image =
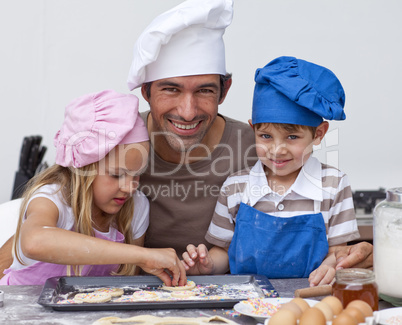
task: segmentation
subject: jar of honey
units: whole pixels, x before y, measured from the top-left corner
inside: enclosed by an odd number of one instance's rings
[[[335,280],[332,292],[333,296],[339,298],[345,309],[348,303],[354,300],[362,300],[368,303],[374,311],[378,310],[378,288],[375,279],[374,271],[368,269],[350,268],[336,271]]]

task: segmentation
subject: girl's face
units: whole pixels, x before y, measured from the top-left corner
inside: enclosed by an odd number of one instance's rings
[[[97,216],[112,215],[118,213],[127,199],[131,197],[138,187],[140,174],[144,171],[147,165],[149,148],[149,141],[146,142],[116,146],[106,157],[99,162],[97,171],[98,173],[92,185],[93,195],[93,218]]]
[[[301,128],[293,131],[289,131],[275,125],[267,123],[255,130],[256,148],[258,156],[268,172],[268,178],[273,177],[280,184],[281,182],[285,183],[294,182],[296,179],[300,170],[311,154],[313,149],[313,145],[319,145],[325,134],[327,125],[322,123],[317,129],[314,136],[310,130],[305,128]]]

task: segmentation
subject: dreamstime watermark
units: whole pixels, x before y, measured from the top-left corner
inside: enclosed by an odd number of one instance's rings
[[[218,197],[221,188],[219,184],[211,185],[205,184],[204,180],[194,180],[194,182],[185,186],[171,179],[168,184],[158,185],[145,184],[140,186],[140,190],[152,201],[155,201],[156,199],[161,197],[166,198],[171,198],[183,202],[190,198],[190,197],[194,199],[206,197]]]
[[[234,147],[224,144],[217,145],[213,150],[221,150],[220,154],[215,158],[212,152],[208,152],[206,159],[210,160],[210,168],[201,172],[194,167],[197,165],[187,164],[184,163],[184,156],[181,163],[176,165],[170,170],[166,170],[160,171],[155,163],[155,153],[151,153],[148,170],[149,175],[155,177],[155,179],[166,179],[170,177],[170,181],[166,184],[158,184],[154,182],[150,184],[140,184],[141,191],[153,201],[160,197],[165,198],[172,198],[180,201],[184,201],[190,198],[195,199],[202,197],[218,197],[221,189],[219,184],[222,184],[228,176],[238,171],[234,166],[242,166],[242,168],[250,170],[254,165],[256,161],[255,157],[256,143],[245,148],[242,142],[241,132],[239,133],[235,142],[236,146]],[[313,155],[321,162],[336,168],[339,166],[339,131],[336,129],[327,133],[320,145],[313,148]],[[250,195],[257,196],[262,196],[270,192],[271,189],[267,186],[252,185],[249,189]],[[321,186],[321,178],[316,178],[313,173],[311,175],[303,168],[304,177],[315,186],[318,186],[325,191],[326,189]],[[192,182],[188,182],[184,183],[180,180],[183,170],[194,178]],[[211,187],[210,182],[202,181],[202,177],[216,177],[216,184]],[[310,152],[304,152],[305,156],[310,158]],[[265,173],[256,176],[266,177]],[[308,150],[312,150],[310,146]]]
[[[119,170],[123,170],[130,176],[136,176],[139,170],[130,170],[127,163],[128,152],[132,150],[136,150],[135,159],[142,163],[139,169],[142,170],[147,165],[149,154],[148,150],[142,145],[138,143],[120,143],[122,139],[117,139],[116,132],[112,131],[107,131],[103,129],[99,129],[95,131],[86,131],[78,132],[73,135],[63,144],[59,143],[58,146],[64,148],[64,151],[58,149],[59,160],[66,164],[74,174],[86,177],[111,174],[110,166],[118,166]],[[97,168],[86,168],[86,166],[94,164],[92,163],[97,163]],[[116,170],[112,172],[116,175]]]
[[[220,143],[211,148],[201,143],[195,143],[187,147],[183,139],[175,134],[163,132],[155,132],[151,134],[151,143],[156,143],[160,136],[175,138],[175,140],[178,145],[175,152],[181,155],[177,163],[173,164],[171,169],[160,170],[156,161],[158,160],[157,153],[151,150],[150,155],[148,173],[153,176],[158,177],[166,177],[175,175],[179,172],[185,172],[190,174],[195,177],[204,177],[212,175],[219,177],[228,175],[238,171],[238,166],[242,166],[245,168],[250,168],[256,163],[255,144],[248,146],[244,145],[242,134],[242,130],[238,130],[233,139],[230,140],[231,144],[225,143]],[[197,162],[202,160],[204,164],[208,160],[210,163],[209,170],[200,171]],[[200,156],[195,156],[193,152],[198,152]],[[218,152],[220,155],[213,155]]]
[[[70,167],[74,173],[85,176],[105,175],[111,173],[103,158],[108,154],[108,159],[119,160],[121,166],[129,176],[135,177],[138,171],[130,171],[126,164],[126,158],[128,151],[134,148],[138,150],[138,159],[149,162],[146,170],[147,176],[164,179],[170,179],[169,183],[157,184],[141,184],[140,178],[140,190],[152,200],[161,197],[168,197],[183,201],[189,198],[210,197],[217,197],[220,192],[220,186],[227,177],[241,169],[249,170],[255,165],[257,144],[245,145],[242,130],[238,130],[230,142],[232,144],[220,143],[211,148],[199,143],[195,143],[185,150],[180,151],[180,161],[176,164],[171,164],[171,168],[162,170],[157,162],[158,158],[156,153],[151,149],[150,154],[143,146],[136,144],[123,145],[119,151],[111,150],[118,145],[116,141],[116,133],[103,131],[96,137],[90,132],[80,132],[71,137],[66,145],[66,158],[73,160],[76,148],[86,137],[93,137],[93,142],[97,141],[97,151],[91,152],[91,156],[94,161],[100,161],[97,169],[88,170]],[[320,145],[314,147],[313,155],[323,163],[338,168],[339,164],[339,130],[335,129],[327,133]],[[184,186],[181,182],[180,176],[184,173],[194,178]],[[151,143],[155,143],[161,135],[167,135],[162,133],[153,133],[151,137]],[[316,184],[322,180],[315,179],[313,175],[309,175],[303,170],[307,179]],[[268,188],[252,188],[256,195],[260,193],[268,193]],[[176,141],[185,149],[185,143],[180,137],[170,133],[170,137],[176,136]],[[208,168],[199,169],[199,161],[210,163]],[[216,185],[203,180],[207,177],[216,177]],[[134,180],[130,186],[135,190],[138,186],[138,181]],[[200,153],[199,157],[190,154],[196,150]]]

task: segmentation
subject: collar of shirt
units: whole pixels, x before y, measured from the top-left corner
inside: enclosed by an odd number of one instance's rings
[[[283,197],[285,197],[293,192],[299,195],[315,201],[323,201],[322,186],[322,170],[320,161],[314,157],[310,157],[303,166],[295,182]],[[259,159],[250,171],[247,187],[244,194],[242,202],[254,206],[260,199],[268,194],[274,193],[268,184],[263,165]]]

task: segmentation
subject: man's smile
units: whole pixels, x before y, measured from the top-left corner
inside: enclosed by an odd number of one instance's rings
[[[171,121],[172,124],[177,128],[185,130],[194,129],[196,128],[199,123],[200,125],[200,122],[198,122],[190,124],[181,124]]]

